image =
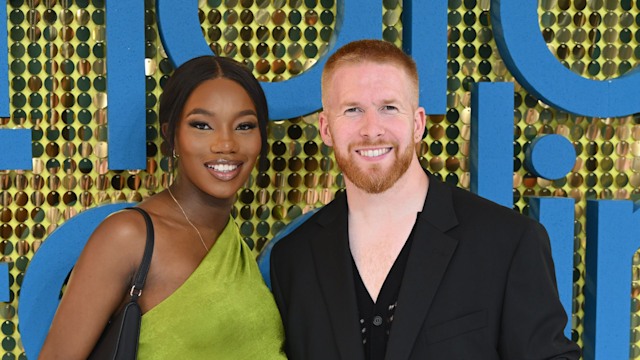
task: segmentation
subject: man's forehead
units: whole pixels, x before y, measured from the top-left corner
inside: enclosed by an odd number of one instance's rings
[[[398,65],[390,63],[363,62],[345,64],[335,69],[324,79],[322,90],[322,96],[335,95],[335,86],[347,85],[364,78],[360,77],[363,75],[366,77],[373,76],[373,79],[383,71],[386,73],[382,76],[378,77],[378,81],[383,80],[380,84],[399,85],[402,87],[408,82],[413,83],[412,79],[406,71]],[[360,73],[354,77],[349,75]]]
[[[349,74],[355,73],[366,74],[378,74],[381,72],[385,72],[385,78],[390,80],[392,79],[410,82],[414,82],[409,72],[399,64],[392,62],[358,61],[360,62],[352,62],[341,64],[332,69],[328,76],[324,80],[323,87],[329,87],[335,83],[341,83],[341,80],[350,81],[354,80],[351,78],[347,80]]]
[[[387,68],[400,71],[405,72],[400,64],[392,61],[380,61],[364,60],[355,61],[347,62],[336,64],[332,72],[331,77],[333,77],[336,73],[341,72],[359,70],[381,68]]]

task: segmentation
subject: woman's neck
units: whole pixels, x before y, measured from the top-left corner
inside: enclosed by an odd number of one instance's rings
[[[196,188],[191,189],[186,186],[182,186],[177,180],[170,188],[166,190],[168,200],[174,203],[173,206],[184,212],[184,216],[188,217],[191,222],[199,228],[214,230],[221,230],[225,226],[229,219],[232,208],[235,198],[225,199],[216,198]],[[175,200],[171,198],[172,194]]]

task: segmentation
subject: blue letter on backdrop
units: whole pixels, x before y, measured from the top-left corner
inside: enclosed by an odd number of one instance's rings
[[[31,129],[0,129],[0,170],[32,170],[32,154]]]
[[[558,291],[561,302],[569,318],[564,332],[567,337],[571,339],[571,323],[573,291],[573,269],[574,247],[574,198],[546,197],[529,197],[530,210],[529,215],[541,223],[547,231],[549,236],[554,265]]]
[[[7,7],[5,3],[5,6],[0,6],[0,20],[2,20],[3,25],[0,29],[0,53],[3,54],[0,58],[0,117],[10,117],[9,100],[9,84],[8,75],[9,71],[8,64],[8,58],[9,50],[8,52],[7,15]]]
[[[107,72],[108,90],[108,165],[110,170],[129,170],[146,168],[146,132],[144,58],[145,60],[144,19],[145,14],[144,1],[109,1],[106,5]]]
[[[471,152],[470,156],[471,174],[470,191],[506,207],[513,208],[513,124],[514,84],[509,82],[501,83],[475,83],[471,89]]]
[[[414,58],[417,64],[420,82],[420,103],[429,115],[445,114],[447,110],[446,106],[447,80],[447,2],[440,0],[423,0],[418,5],[418,0],[404,1],[402,18],[403,26],[403,50]]]
[[[603,359],[629,359],[632,301],[631,293],[632,283],[632,263],[634,254],[640,246],[640,213],[632,201],[614,200],[587,200],[587,221],[586,264],[584,334],[584,360]]]
[[[320,85],[321,72],[328,56],[339,47],[351,41],[366,38],[381,38],[382,20],[380,2],[375,3],[365,0],[337,0],[337,16],[335,30],[335,44],[330,45],[332,49],[313,66],[299,75],[282,82],[262,83],[268,102],[271,119],[286,119],[304,115],[314,112],[321,108]],[[204,40],[198,19],[198,2],[193,0],[188,6],[179,1],[157,0],[157,7],[159,28],[165,49],[173,63],[177,66],[192,58],[213,53]]]
[[[530,92],[548,104],[571,113],[599,117],[618,117],[640,112],[640,97],[628,95],[636,93],[640,85],[640,68],[637,67],[617,79],[602,81],[586,79],[564,67],[548,49],[541,34],[538,19],[538,0],[491,0],[491,16],[496,41],[499,51],[509,70],[519,82]]]
[[[0,129],[0,170],[32,170],[32,165],[31,134],[31,130],[27,129]],[[5,3],[4,6],[0,6],[0,19],[4,20],[3,25],[0,29],[0,55],[0,73],[0,117],[10,117],[9,100],[8,59],[7,30],[7,8]]]
[[[525,152],[526,154],[525,162],[529,170],[536,176],[552,180],[563,178],[573,167],[575,163],[576,155],[574,146],[568,139],[561,135],[556,134],[540,135],[535,138]]]
[[[37,359],[59,302],[58,298],[62,287],[67,276],[73,267],[92,232],[109,214],[135,204],[131,203],[120,203],[100,206],[84,211],[65,222],[51,234],[34,255],[27,271],[21,288],[19,312],[21,338],[28,358]]]

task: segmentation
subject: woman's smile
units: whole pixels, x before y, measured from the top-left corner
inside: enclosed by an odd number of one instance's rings
[[[223,181],[228,181],[233,179],[241,173],[243,162],[239,161],[225,160],[219,160],[215,161],[208,162],[204,164],[210,173],[217,179]]]

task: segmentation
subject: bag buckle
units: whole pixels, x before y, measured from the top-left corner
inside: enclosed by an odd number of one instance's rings
[[[134,284],[131,288],[130,292],[130,296],[134,296],[134,292],[137,291],[137,295],[136,293],[135,296],[140,297],[142,293],[142,289],[136,289],[135,285]]]

